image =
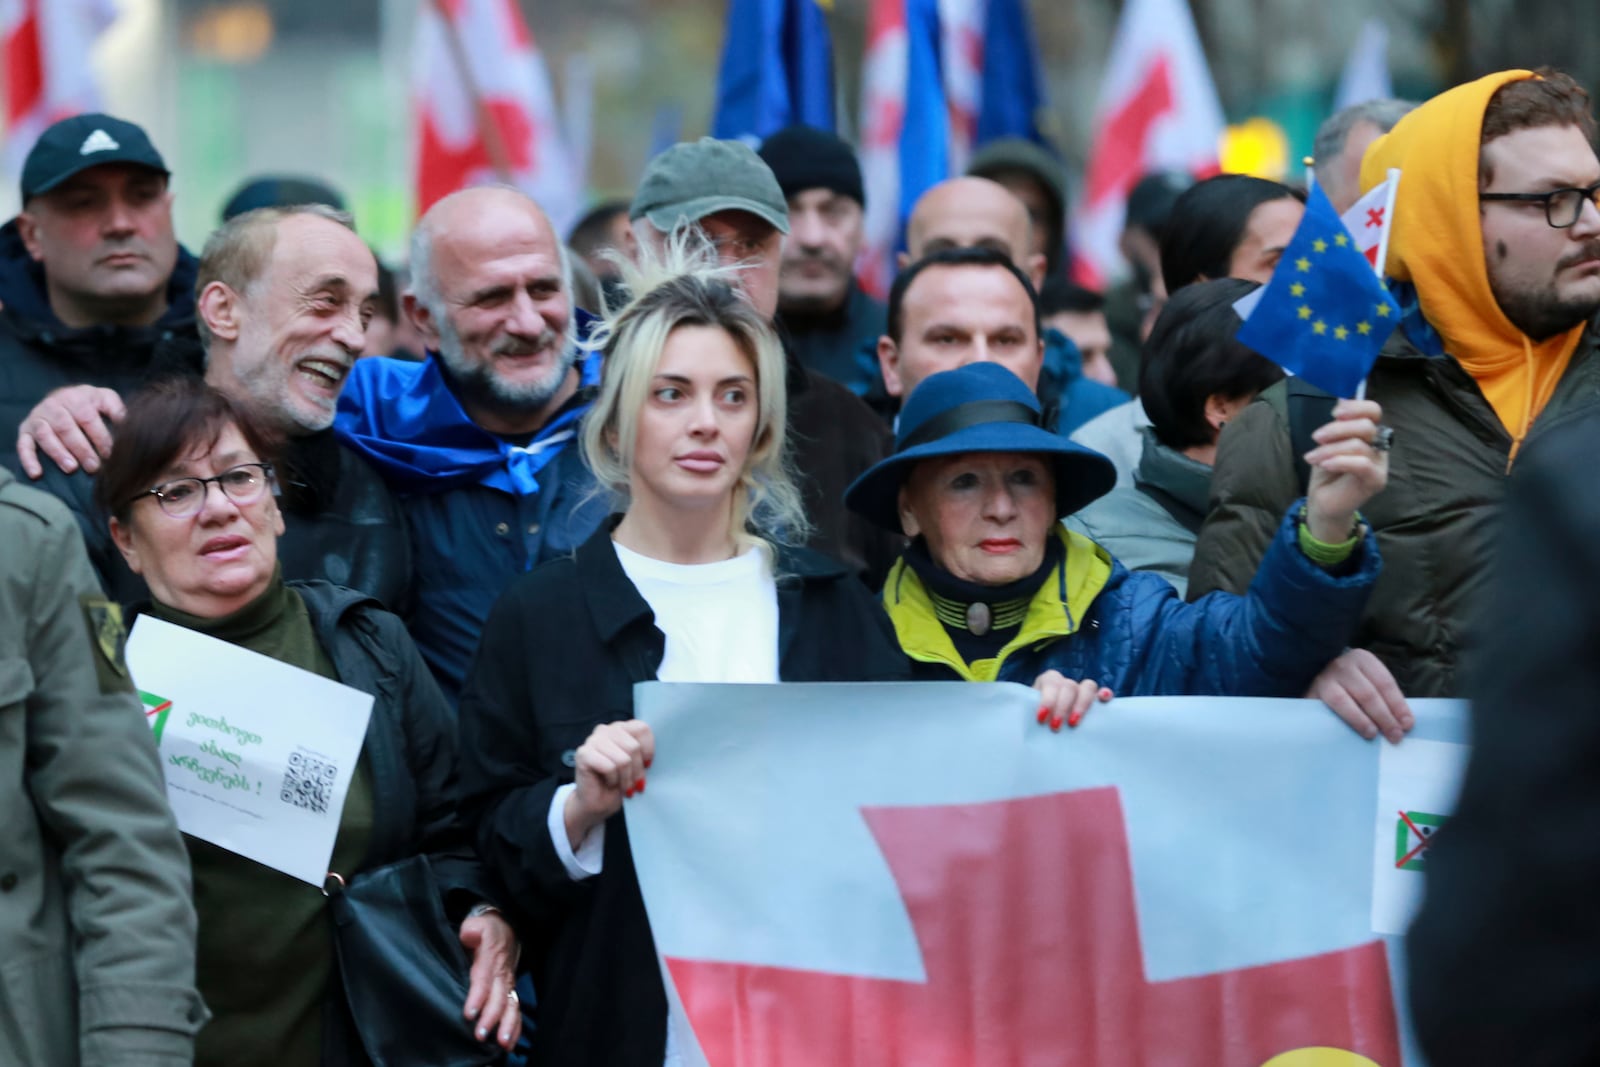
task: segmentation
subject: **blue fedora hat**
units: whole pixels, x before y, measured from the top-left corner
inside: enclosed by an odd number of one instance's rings
[[[1041,408],[1035,395],[1015,374],[996,363],[978,362],[929,376],[912,393],[901,410],[893,453],[863,473],[845,492],[846,506],[879,526],[899,532],[900,528],[898,493],[916,462],[933,457],[982,452],[1029,453],[1047,456],[1054,466],[1057,516],[1069,515],[1113,489],[1116,481],[1115,466],[1102,454],[1074,443],[1043,426]]]

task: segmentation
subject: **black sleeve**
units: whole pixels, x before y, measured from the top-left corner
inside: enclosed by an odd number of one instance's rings
[[[406,762],[418,792],[415,831],[418,852],[427,853],[449,916],[458,924],[474,904],[485,901],[499,906],[505,898],[475,853],[468,825],[460,813],[457,739],[449,705],[398,617],[386,611],[374,613],[384,645],[402,658],[404,737]]]
[[[1518,463],[1505,505],[1503,534],[1471,683],[1474,744],[1457,813],[1441,831],[1428,856],[1426,902],[1409,935],[1410,1000],[1419,1039],[1431,1063],[1442,1065],[1568,1065],[1600,1060],[1600,792],[1600,500],[1593,490],[1593,457],[1600,452],[1600,422],[1587,421],[1536,442]]]
[[[459,712],[465,815],[474,829],[479,855],[509,893],[520,922],[546,927],[557,923],[573,903],[592,893],[595,879],[575,883],[566,872],[548,830],[548,811],[560,780],[540,759],[544,746],[540,721],[540,706],[531,685],[530,657],[549,663],[551,635],[535,635],[531,623],[541,604],[561,603],[564,598],[541,596],[525,578],[497,601],[483,629],[483,637],[467,677]]]

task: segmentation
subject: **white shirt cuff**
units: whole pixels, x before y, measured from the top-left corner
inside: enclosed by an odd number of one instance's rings
[[[564,810],[567,798],[577,789],[575,783],[558,787],[553,797],[547,818],[548,829],[558,855],[569,877],[574,881],[581,881],[599,874],[602,870],[605,827],[603,822],[588,833],[576,851],[571,848],[564,820]]]

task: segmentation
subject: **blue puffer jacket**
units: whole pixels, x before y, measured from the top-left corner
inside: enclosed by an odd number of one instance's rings
[[[1318,672],[1348,646],[1380,567],[1375,539],[1368,533],[1337,576],[1311,562],[1297,544],[1296,505],[1287,515],[1246,596],[1216,593],[1186,604],[1168,581],[1150,572],[1130,572],[1084,535],[1059,530],[1066,547],[1065,561],[1035,594],[1019,634],[993,659],[964,664],[935,615],[926,589],[902,558],[891,573],[883,593],[885,606],[918,677],[1032,683],[1043,671],[1056,670],[1072,680],[1092,679],[1120,696],[1201,695],[1300,697]]]

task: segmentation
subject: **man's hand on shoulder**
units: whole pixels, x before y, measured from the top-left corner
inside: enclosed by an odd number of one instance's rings
[[[19,426],[16,450],[22,468],[29,477],[38,480],[44,472],[39,452],[53,460],[64,473],[75,473],[80,467],[91,474],[98,471],[102,458],[109,456],[112,446],[111,426],[124,418],[125,408],[119,395],[113,390],[86,385],[73,385],[54,390],[36,405]]]

